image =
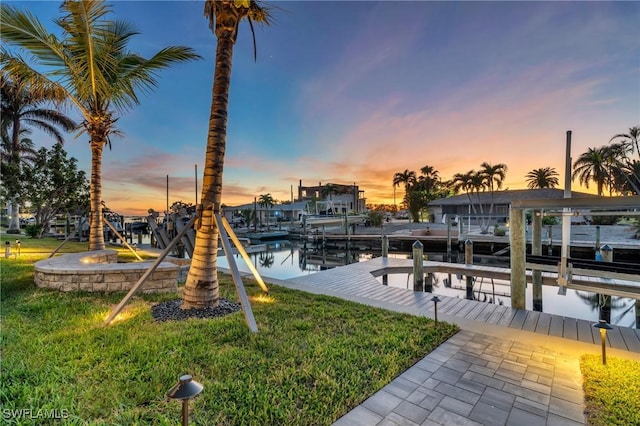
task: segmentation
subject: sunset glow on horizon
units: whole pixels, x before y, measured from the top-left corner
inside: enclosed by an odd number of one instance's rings
[[[479,168],[482,162],[507,164],[508,170],[502,189],[526,189],[525,175],[535,168],[554,167],[563,185],[566,131],[572,130],[572,159],[590,148],[607,144],[611,137],[640,124],[640,2],[379,2],[273,1],[275,24],[264,28],[256,27],[257,59],[254,63],[250,29],[246,22],[241,26],[234,51],[222,203],[229,205],[247,204],[266,192],[283,202],[296,195],[300,179],[305,187],[321,183],[358,184],[370,204],[394,204],[393,174],[409,169],[418,173],[426,164],[437,169],[442,180]],[[131,48],[145,56],[169,45],[188,45],[205,59],[160,71],[158,89],[141,97],[141,105],[119,119],[118,127],[126,136],[112,141],[112,150],[104,150],[102,170],[103,199],[110,209],[124,215],[146,215],[149,208],[165,211],[168,174],[169,178],[169,201],[195,202],[197,165],[198,201],[200,197],[211,97],[216,40],[202,15],[203,1],[113,2],[116,16],[133,24],[141,34],[132,39]],[[65,149],[88,174],[90,163],[88,138],[85,133],[78,138],[66,137]],[[59,16],[57,2],[8,2],[30,11],[52,30],[51,20]],[[583,189],[574,181],[573,190],[595,193],[595,185]],[[395,190],[395,201],[400,206],[405,188]],[[38,145],[50,146],[52,142],[45,137],[33,140]]]

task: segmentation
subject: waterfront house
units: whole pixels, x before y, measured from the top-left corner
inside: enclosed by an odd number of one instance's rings
[[[509,215],[509,209],[512,201],[517,200],[540,199],[559,199],[564,198],[564,189],[556,189],[546,188],[544,189],[529,189],[496,191],[492,193],[488,192],[481,192],[478,194],[470,194],[471,200],[467,194],[458,195],[429,202],[429,216],[432,222],[437,223],[441,223],[446,216],[464,218],[465,224],[470,215],[473,224],[482,210],[482,216],[488,218],[491,205],[493,203],[491,219],[499,223],[505,222]],[[584,198],[589,197],[598,198],[597,195],[580,192],[572,191],[572,198]],[[473,208],[470,203],[473,202],[475,209],[475,214]],[[577,218],[572,221],[576,222]]]

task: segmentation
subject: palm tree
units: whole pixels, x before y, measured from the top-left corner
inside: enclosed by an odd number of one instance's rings
[[[618,134],[612,137],[609,142],[619,138],[624,140],[622,143],[625,145],[630,153],[636,152],[640,158],[640,126],[637,126],[630,128],[628,134]]]
[[[454,174],[451,181],[452,189],[456,194],[462,190],[466,193],[470,204],[474,212],[477,213],[476,208],[471,197],[477,185],[477,180],[476,176],[479,176],[475,170],[471,170],[466,173],[458,173]]]
[[[417,179],[415,171],[411,171],[407,169],[403,172],[398,172],[394,174],[393,179],[393,183],[394,191],[396,186],[400,186],[400,184],[404,184],[405,192],[405,201],[407,196],[410,185],[411,186],[417,182]]]
[[[139,104],[137,92],[150,92],[157,84],[156,72],[173,64],[199,58],[190,48],[181,46],[166,47],[148,59],[128,50],[128,42],[136,33],[131,25],[123,21],[110,19],[111,8],[102,1],[63,1],[61,8],[63,16],[55,21],[61,31],[61,36],[51,33],[32,15],[5,4],[1,5],[1,22],[3,41],[24,49],[39,61],[38,71],[17,55],[13,56],[3,49],[2,56],[3,72],[29,82],[34,89],[50,90],[74,105],[83,118],[82,129],[89,135],[91,152],[90,200],[91,205],[89,250],[100,250],[105,248],[103,231],[101,166],[104,147],[111,144],[110,136],[121,135],[115,125],[119,116]]]
[[[609,165],[610,151],[605,146],[597,148],[590,148],[577,159],[573,165],[572,180],[579,179],[579,183],[588,188],[591,181],[595,182],[597,186],[597,192],[599,196],[603,196],[603,189],[605,184],[609,183],[610,179],[610,170]]]
[[[219,293],[216,256],[219,232],[213,215],[220,213],[221,199],[228,110],[228,101],[232,64],[233,50],[240,22],[246,18],[253,29],[252,21],[269,25],[269,10],[262,7],[255,0],[206,0],[204,12],[217,39],[216,58],[205,162],[201,200],[202,206],[198,214],[196,241],[191,265],[183,294],[183,309],[219,305]]]
[[[269,210],[274,204],[274,199],[269,192],[268,194],[263,194],[259,196],[258,200],[258,204],[263,208],[266,208],[267,212],[267,230],[269,230]],[[263,216],[262,214],[261,217]]]
[[[559,175],[555,168],[549,167],[546,167],[533,170],[526,174],[527,186],[529,189],[533,189],[554,188],[559,184]]]
[[[19,177],[23,156],[28,155],[35,158],[35,151],[31,139],[24,138],[24,130],[30,132],[30,128],[36,128],[51,136],[61,145],[64,141],[60,130],[70,131],[76,128],[77,124],[65,115],[56,110],[47,108],[43,105],[56,100],[56,93],[48,90],[35,91],[24,81],[17,79],[12,79],[4,75],[0,75],[0,88],[2,127],[3,136],[9,134],[9,145],[3,147],[4,153],[7,157],[4,162],[6,167],[11,170],[11,177],[4,173],[4,184],[8,183],[6,178],[10,179]],[[7,233],[20,233],[18,204],[15,191],[19,185],[8,185],[14,189],[9,191],[8,197],[11,201],[11,220]]]

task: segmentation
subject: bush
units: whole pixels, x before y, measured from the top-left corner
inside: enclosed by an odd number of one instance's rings
[[[29,224],[31,225],[27,225],[24,229],[26,235],[32,238],[40,238],[41,232],[43,228],[43,224]]]
[[[550,216],[543,216],[542,221],[542,225],[557,225],[558,223],[558,221],[556,217]]]
[[[493,232],[494,236],[505,236],[506,234],[506,229],[500,227],[496,224],[494,227],[494,231]]]
[[[374,210],[375,211],[370,211],[368,214],[368,219],[371,226],[377,227],[381,226],[384,218],[384,214],[380,211]]]

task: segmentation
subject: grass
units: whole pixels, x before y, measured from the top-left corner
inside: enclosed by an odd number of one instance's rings
[[[640,425],[640,362],[612,357],[607,357],[607,365],[603,365],[601,355],[583,355],[580,360],[580,365],[583,377],[583,386],[585,395],[586,415],[589,425]]]
[[[390,312],[330,297],[309,294],[271,285],[268,297],[261,293],[257,285],[245,282],[260,333],[249,332],[241,312],[217,319],[159,323],[151,319],[150,308],[155,302],[176,298],[167,294],[135,297],[111,326],[103,327],[103,320],[124,294],[61,293],[36,288],[33,283],[33,261],[47,256],[47,241],[23,240],[23,254],[27,243],[40,244],[40,253],[0,260],[2,312],[2,377],[0,400],[4,409],[63,410],[70,415],[64,424],[178,424],[181,403],[167,400],[166,393],[182,374],[189,373],[204,385],[204,392],[191,402],[192,420],[196,424],[236,425],[297,424],[330,424],[367,398],[456,332],[455,326],[440,322],[437,326],[429,319]],[[236,301],[231,278],[221,275],[221,295]],[[35,424],[25,417],[13,424]]]

